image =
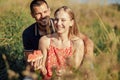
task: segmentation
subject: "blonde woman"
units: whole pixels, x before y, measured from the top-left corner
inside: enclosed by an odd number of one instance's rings
[[[55,11],[54,15],[55,19],[54,24],[55,22],[56,33],[54,33],[50,35],[44,36],[40,39],[39,44],[39,50],[40,48],[43,54],[43,61],[42,66],[43,64],[43,71],[42,69],[44,76],[45,74],[45,80],[50,79],[53,74],[52,67],[56,68],[56,71],[58,75],[61,74],[61,71],[65,70],[67,65],[66,62],[67,64],[67,59],[71,57],[73,58],[73,65],[74,65],[73,67],[77,69],[80,65],[83,59],[84,51],[84,44],[83,40],[79,38],[79,33],[78,29],[76,25],[74,14],[71,9],[66,6],[63,6],[59,8]]]

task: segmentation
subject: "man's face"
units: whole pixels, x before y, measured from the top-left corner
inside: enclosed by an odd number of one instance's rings
[[[49,24],[50,14],[50,10],[44,2],[41,6],[34,6],[33,8],[34,12],[32,14],[33,18],[35,18],[36,22],[38,22],[41,26],[45,26]]]

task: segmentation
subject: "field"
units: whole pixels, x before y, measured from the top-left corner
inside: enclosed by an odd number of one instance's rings
[[[54,11],[59,7],[63,5],[66,5],[70,7],[74,12],[76,16],[77,25],[79,26],[79,30],[83,33],[90,37],[93,40],[94,44],[94,52],[95,58],[94,67],[94,71],[96,75],[97,79],[90,79],[92,80],[120,80],[120,5],[116,4],[106,5],[107,4],[102,5],[98,4],[82,4],[72,1],[72,2],[68,0],[47,0],[48,3],[51,9],[51,17],[53,17]],[[24,72],[25,74],[26,68],[24,62],[23,48],[22,43],[22,38],[21,38],[23,30],[34,22],[34,19],[31,17],[29,9],[29,5],[31,0],[14,0],[16,1],[10,0],[0,0],[0,76],[7,76],[6,78],[9,80],[18,80],[22,79]],[[82,80],[84,79],[79,76],[76,80]],[[34,75],[32,76],[36,77],[35,73],[39,76],[37,72],[32,74]],[[77,74],[81,74],[77,72],[74,74],[79,75]],[[88,80],[90,80],[89,79],[85,79]]]

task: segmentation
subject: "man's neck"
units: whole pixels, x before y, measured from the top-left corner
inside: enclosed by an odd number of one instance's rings
[[[41,31],[46,31],[46,26],[48,25],[44,26],[43,26],[38,23],[37,22],[38,29]]]
[[[43,36],[48,34],[45,32],[47,31],[40,30],[39,31],[39,35]]]
[[[37,23],[38,28],[39,30],[39,34],[42,35],[46,35],[47,33],[47,28],[51,27],[50,26],[50,21],[49,24],[45,26],[43,26]]]

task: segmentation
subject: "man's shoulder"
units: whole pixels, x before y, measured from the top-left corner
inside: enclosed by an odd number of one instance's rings
[[[33,32],[35,28],[35,24],[37,23],[33,23],[33,24],[29,26],[23,31],[23,35],[30,34],[28,33],[33,33]]]

